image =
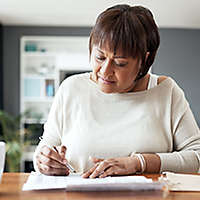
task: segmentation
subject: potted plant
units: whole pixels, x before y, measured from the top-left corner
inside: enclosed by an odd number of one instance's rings
[[[27,142],[22,141],[24,134],[28,134],[31,132],[30,131],[24,128],[20,128],[20,120],[30,112],[28,111],[16,117],[14,117],[6,112],[0,110],[0,123],[1,127],[0,140],[1,140],[5,141],[6,145],[6,171],[12,172],[16,172],[20,171],[20,163],[22,155],[24,148],[29,144],[28,140]]]

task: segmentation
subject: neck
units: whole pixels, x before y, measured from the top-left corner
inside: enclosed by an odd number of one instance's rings
[[[145,76],[140,79],[136,81],[131,90],[128,91],[130,92],[137,92],[147,90],[148,86],[149,79],[150,75],[148,74],[145,75]]]

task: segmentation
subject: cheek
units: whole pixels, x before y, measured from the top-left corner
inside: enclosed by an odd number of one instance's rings
[[[98,72],[100,68],[100,65],[94,60],[96,59],[91,59],[90,65],[93,71],[94,72]]]
[[[133,72],[130,73],[130,71],[127,72],[121,73],[120,72],[117,76],[117,72],[116,75],[117,77],[118,75],[118,80],[119,80],[121,84],[122,82],[124,86],[124,83],[126,85],[127,84],[128,85],[134,82],[135,78],[136,78],[136,74]]]

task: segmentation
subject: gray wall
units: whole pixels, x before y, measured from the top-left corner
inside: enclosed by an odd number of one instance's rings
[[[157,57],[153,67],[153,73],[168,75],[175,79],[184,90],[187,98],[190,104],[198,124],[200,125],[200,108],[199,104],[200,100],[200,81],[199,77],[200,71],[199,61],[200,57],[200,52],[199,48],[200,44],[200,30],[174,29],[160,29],[161,43]],[[26,35],[40,35],[63,36],[88,36],[91,29],[90,27],[31,27],[3,26],[3,67],[4,99],[4,109],[10,113],[15,115],[19,113],[19,74],[20,74],[19,67],[19,42],[21,36]]]
[[[161,40],[161,44],[157,56],[156,60],[153,66],[153,72],[159,74],[167,75],[175,79],[179,85],[185,92],[186,97],[190,104],[192,110],[199,126],[200,126],[200,30],[174,29],[161,29],[160,32]]]

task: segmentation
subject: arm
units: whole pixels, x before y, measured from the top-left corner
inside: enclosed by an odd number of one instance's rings
[[[171,153],[158,153],[159,156],[161,160],[161,167],[160,172],[164,171],[183,172],[198,172],[199,168],[200,160],[199,162],[200,154],[200,132],[190,108],[189,109],[189,105],[186,110],[180,119],[176,124],[177,124],[174,128],[174,134],[173,132],[174,142],[174,151]]]
[[[181,172],[198,172],[199,168],[200,160],[200,131],[194,117],[189,105],[185,97],[184,93],[175,82],[172,94],[171,111],[171,130],[173,137],[173,153],[158,153],[161,160],[161,167],[160,172],[166,171]]]
[[[66,162],[65,155],[66,149],[63,145],[58,153],[53,148],[53,147],[61,145],[62,127],[62,122],[63,118],[62,114],[63,110],[62,105],[63,105],[62,100],[62,87],[60,87],[55,97],[49,114],[48,119],[44,126],[44,129],[43,138],[40,142],[35,151],[33,159],[33,162],[35,170],[48,175],[53,175],[57,174],[61,175],[66,175],[69,173],[67,168],[66,166]]]
[[[161,172],[165,171],[182,172],[198,172],[200,163],[200,131],[198,127],[192,112],[182,90],[175,84],[173,89],[171,111],[171,123],[173,139],[173,148],[174,146],[173,152],[161,153],[147,155],[143,154],[147,163],[147,172]],[[159,83],[166,79],[166,77],[160,76],[158,82]],[[159,167],[161,170],[157,171]],[[155,155],[157,155],[157,160],[155,156]],[[160,167],[159,165],[159,161],[160,159]],[[151,166],[154,165],[153,169]]]
[[[153,155],[158,155],[157,156],[157,162],[155,161],[156,157],[152,155],[154,154],[147,155],[143,154],[147,163],[147,168],[147,172],[161,172],[165,171],[182,172],[198,172],[199,168],[200,160],[200,131],[197,125],[191,110],[182,90],[175,83],[174,90],[172,96],[171,122],[173,138],[174,148],[173,152],[165,153],[159,153]],[[158,84],[167,78],[166,76],[160,76],[158,80]],[[151,169],[151,163],[156,169],[160,168],[159,171]],[[159,161],[160,159],[160,167],[159,165]],[[153,156],[155,158],[152,160]],[[148,166],[149,162],[149,168]]]

